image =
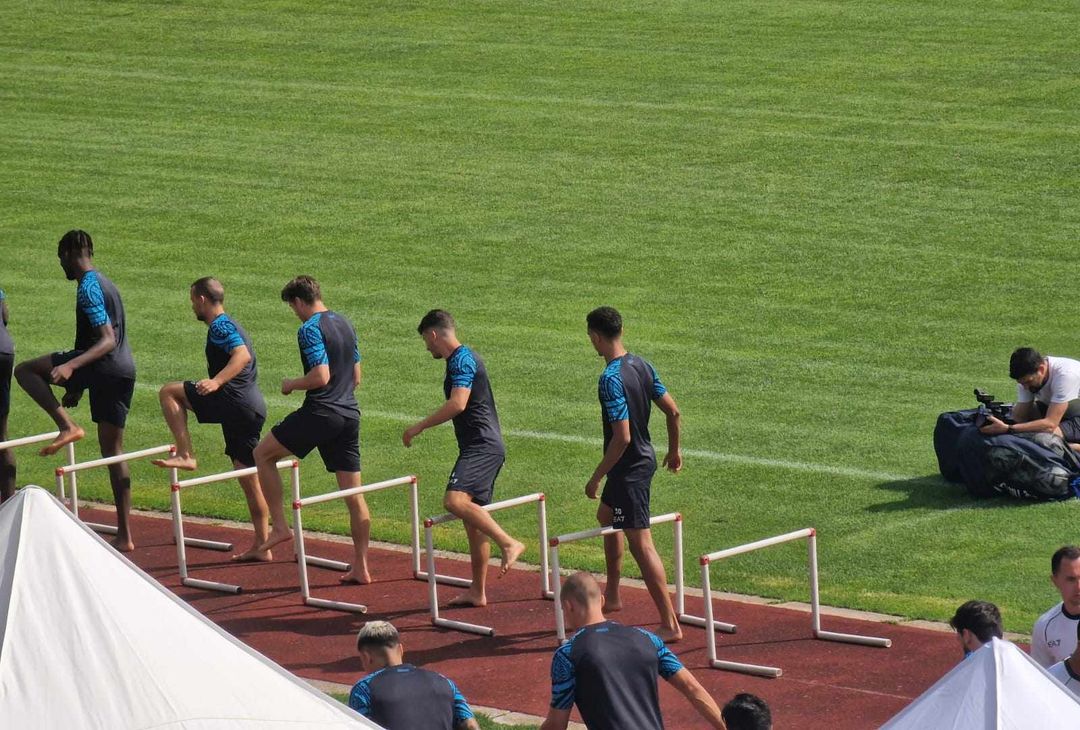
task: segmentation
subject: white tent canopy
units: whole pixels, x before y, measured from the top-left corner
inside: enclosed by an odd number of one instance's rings
[[[883,726],[883,730],[1060,730],[1075,730],[1080,727],[1080,702],[1023,651],[1009,642],[994,639],[958,665],[895,717]]]
[[[214,625],[105,544],[100,538],[76,520],[50,493],[30,486],[0,507],[0,728],[210,730],[379,728],[374,724],[313,688]]]

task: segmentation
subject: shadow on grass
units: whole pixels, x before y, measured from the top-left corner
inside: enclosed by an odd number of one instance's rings
[[[905,499],[895,499],[866,506],[866,512],[877,513],[885,513],[909,510],[942,509],[984,509],[1017,508],[1040,504],[1039,502],[1015,499],[1004,496],[996,496],[985,498],[976,498],[970,495],[962,484],[950,483],[938,474],[933,474],[922,477],[886,482],[875,485],[877,489],[902,493],[906,495]]]

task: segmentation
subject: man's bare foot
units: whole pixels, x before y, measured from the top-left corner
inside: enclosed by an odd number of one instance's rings
[[[662,626],[655,634],[665,642],[663,643],[676,643],[682,640],[683,636],[681,629],[677,627],[673,629]]]
[[[482,594],[476,594],[472,591],[467,591],[452,599],[448,602],[447,606],[464,606],[483,607],[487,605],[486,595]]]
[[[351,584],[366,585],[374,582],[367,570],[360,570],[354,568],[342,576],[339,581],[343,584]]]
[[[197,467],[197,460],[193,457],[187,457],[176,456],[163,459],[154,459],[150,462],[156,466],[164,468],[173,468],[185,471],[194,471]]]
[[[277,545],[293,539],[293,532],[287,527],[280,530],[275,527],[271,532],[266,541],[254,548],[259,551],[268,551]]]
[[[617,596],[611,597],[605,595],[603,607],[603,613],[606,614],[618,612],[622,610],[621,598]]]
[[[123,540],[119,537],[115,537],[110,543],[113,548],[122,553],[130,552],[134,550],[134,542],[130,539]]]
[[[68,444],[82,439],[85,435],[84,430],[78,426],[74,426],[70,429],[60,431],[57,437],[49,444],[39,451],[39,455],[44,456],[49,456],[54,454]]]
[[[271,550],[259,550],[257,546],[253,546],[242,553],[238,553],[231,556],[231,560],[235,562],[269,562],[273,559]]]
[[[509,547],[502,549],[502,558],[500,574],[500,578],[506,574],[523,553],[526,550],[524,544],[515,540]]]

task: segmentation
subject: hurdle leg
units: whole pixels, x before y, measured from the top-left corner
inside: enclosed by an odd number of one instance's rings
[[[351,564],[333,559],[310,555],[304,555],[301,559],[298,541],[294,541],[294,555],[298,561],[303,560],[306,565],[342,572],[348,572],[351,568]],[[296,506],[301,499],[298,462],[291,469],[291,484],[293,493],[294,509],[294,516],[299,520],[301,507]]]
[[[816,543],[816,533],[811,533],[808,539],[810,577],[812,630],[814,638],[821,640],[885,648],[891,647],[891,640],[886,638],[857,635],[821,630],[819,591],[818,565]]]
[[[174,540],[176,544],[179,572],[182,586],[211,590],[238,595],[242,592],[242,587],[237,585],[199,579],[189,577],[186,556],[186,545],[191,544],[192,540],[186,539],[184,535],[180,497],[180,488],[176,483],[177,479],[176,470],[172,470],[173,478],[173,484],[171,488],[171,494],[174,534]],[[193,541],[197,542],[213,542],[211,541]]]
[[[538,517],[540,560],[541,588],[541,596],[545,599],[551,599],[555,596],[551,589],[551,574],[549,569],[548,552],[548,533],[546,503],[546,496],[542,494],[538,502]]]
[[[550,553],[550,560],[552,577],[551,582],[556,622],[556,631],[557,637],[560,643],[565,643],[566,639],[565,621],[561,601],[561,576],[558,544],[551,546]]]
[[[429,593],[429,602],[432,624],[438,627],[451,629],[491,637],[495,636],[495,628],[440,617],[438,612],[437,577],[434,571],[433,525],[428,519],[425,523],[425,543],[427,551],[427,559],[428,567],[427,574]]]
[[[418,488],[417,478],[413,476],[410,489],[410,506],[412,523],[411,528],[413,575],[415,579],[421,578],[420,536],[419,532],[420,528],[419,505]]]

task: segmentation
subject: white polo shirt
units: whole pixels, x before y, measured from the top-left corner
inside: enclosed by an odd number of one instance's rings
[[[1031,642],[1031,656],[1041,665],[1046,668],[1063,661],[1073,653],[1077,646],[1077,624],[1080,620],[1080,616],[1070,614],[1065,611],[1063,603],[1059,603],[1040,617],[1034,625]]]
[[[1034,394],[1022,385],[1017,384],[1016,403],[1026,403],[1035,400],[1045,404],[1060,403],[1065,403],[1080,397],[1080,361],[1068,358],[1047,356],[1047,360],[1049,368],[1047,379],[1041,388]]]
[[[1047,671],[1068,690],[1080,698],[1080,676],[1074,674],[1064,660],[1051,666]]]

